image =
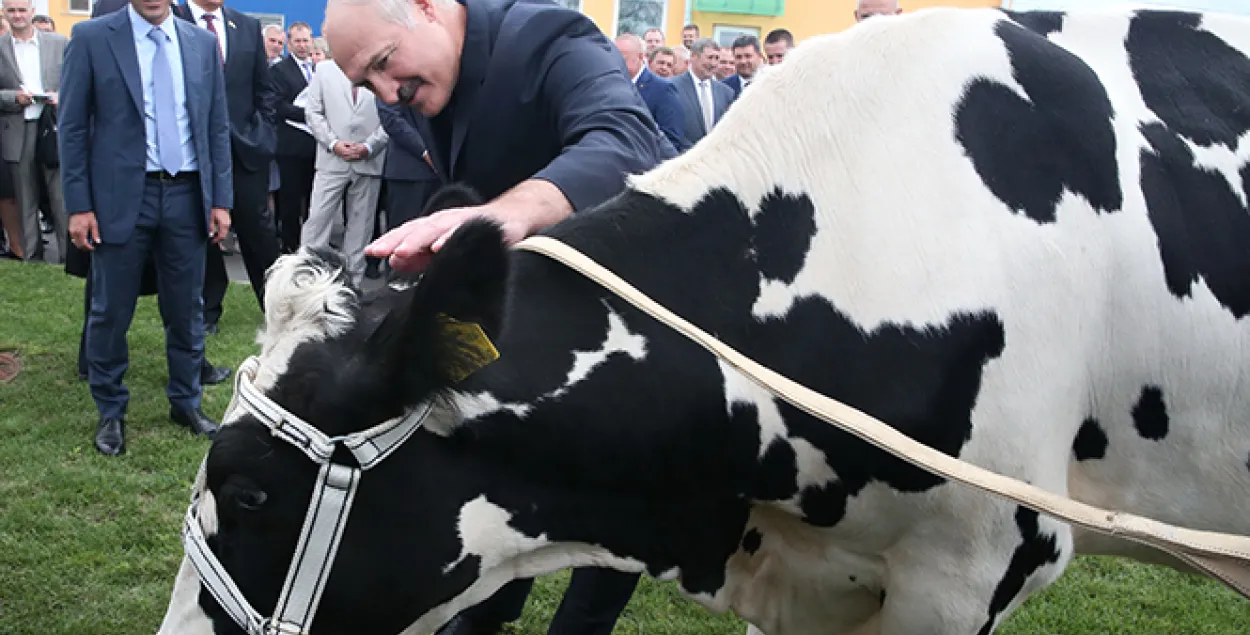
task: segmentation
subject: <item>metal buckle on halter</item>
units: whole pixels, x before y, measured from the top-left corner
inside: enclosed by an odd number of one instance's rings
[[[258,627],[258,631],[252,635],[305,635],[305,633],[299,625],[287,623],[271,617],[261,621]]]

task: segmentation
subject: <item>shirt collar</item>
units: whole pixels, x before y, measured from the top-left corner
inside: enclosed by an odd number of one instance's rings
[[[39,30],[34,28],[30,40],[23,40],[17,37],[14,33],[12,37],[15,44],[30,45],[37,47],[39,46]]]
[[[138,41],[148,38],[148,33],[152,30],[153,26],[145,18],[138,14],[131,4],[127,3],[127,8],[134,37]],[[177,42],[176,27],[172,10],[161,23],[155,26],[164,32],[172,42]]]
[[[640,65],[639,71],[633,76],[632,81],[636,86],[640,78],[646,70],[646,66],[645,62]]]
[[[223,13],[221,7],[211,12],[205,11],[194,2],[188,2],[187,5],[190,9],[192,15],[196,24],[200,24],[204,15],[209,14],[214,15],[214,26],[219,29],[224,25]]]

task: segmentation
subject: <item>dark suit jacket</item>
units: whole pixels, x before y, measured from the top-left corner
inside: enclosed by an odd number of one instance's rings
[[[625,173],[639,173],[657,164],[663,138],[630,80],[623,58],[612,43],[586,15],[543,0],[484,0],[466,2],[467,23],[459,76],[448,107],[431,119],[432,137],[426,140],[439,172],[448,182],[465,182],[490,200],[530,177],[546,180],[560,188],[577,212],[593,206],[622,191]]]
[[[227,38],[227,58],[224,70],[231,131],[232,149],[240,167],[250,172],[268,171],[277,144],[273,93],[269,78],[269,69],[259,20],[229,7],[222,7],[225,23],[217,28],[224,30]],[[175,5],[175,15],[195,25],[189,6]]]
[[[742,80],[740,75],[735,74],[720,81],[732,90],[734,101],[740,96],[742,89]]]
[[[427,151],[425,139],[430,136],[428,120],[416,110],[407,106],[389,105],[377,100],[376,105],[381,125],[389,137],[389,142],[383,172],[383,179],[406,181],[416,181],[439,180],[439,176],[421,156]]]
[[[305,123],[305,112],[303,108],[294,106],[293,101],[308,85],[294,57],[288,54],[270,68],[271,81],[277,115],[277,135],[278,143],[277,156],[314,159],[316,150],[316,143],[312,135],[296,129],[285,123],[286,120]]]
[[[650,111],[656,123],[679,154],[692,145],[685,137],[684,115],[679,94],[675,85],[669,80],[654,74],[644,66],[636,84],[639,92]]]
[[[685,134],[690,144],[695,144],[707,134],[696,90],[694,75],[689,71],[671,79],[676,85],[682,101],[685,118]],[[720,120],[734,99],[732,90],[721,82],[714,79],[710,83],[712,91],[714,104],[713,113],[713,124]]]
[[[143,197],[147,156],[140,69],[128,11],[119,11],[100,19],[76,23],[62,64],[62,83],[59,95],[59,145],[63,193],[67,215],[94,211],[103,243],[126,243],[135,227]],[[233,198],[230,138],[224,81],[215,41],[210,33],[180,20],[175,20],[180,45],[188,110],[201,187],[205,232],[212,207],[233,208]]]
[[[103,15],[109,14],[123,8],[129,3],[129,0],[96,0],[92,8],[91,15],[92,19]]]

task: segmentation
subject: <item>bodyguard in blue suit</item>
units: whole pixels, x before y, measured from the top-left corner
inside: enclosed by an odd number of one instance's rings
[[[418,112],[406,106],[387,104],[377,100],[376,106],[381,124],[389,137],[388,149],[382,175],[387,183],[387,199],[385,203],[388,230],[394,228],[421,215],[428,197],[443,183],[433,166],[426,142],[431,136],[428,120]]]
[[[648,69],[643,39],[634,34],[628,33],[617,36],[615,43],[623,58],[635,86],[660,130],[673,147],[673,155],[682,153],[692,145],[686,138],[684,132],[684,115],[677,87],[669,80],[659,76]]]
[[[229,230],[232,189],[230,134],[223,75],[212,35],[172,16],[168,0],[131,0],[128,9],[75,25],[63,62],[59,117],[59,138],[63,187],[71,237],[77,247],[92,252],[92,296],[86,348],[90,389],[100,415],[94,445],[105,455],[125,452],[124,421],[130,395],[122,380],[128,365],[127,332],[135,310],[144,262],[151,252],[157,267],[159,304],[166,332],[170,419],[198,434],[214,434],[218,426],[201,411],[200,367],[204,352],[202,288],[208,240],[219,242]]]

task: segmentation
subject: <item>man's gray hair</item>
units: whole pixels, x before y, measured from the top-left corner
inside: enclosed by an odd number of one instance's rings
[[[677,59],[684,60],[689,60],[691,53],[689,49],[683,45],[676,45],[678,46],[671,47],[671,49]]]
[[[272,30],[277,30],[279,34],[284,34],[282,27],[276,24],[267,24],[262,31],[264,34],[268,34]]]
[[[406,26],[413,26],[414,22],[411,11],[410,0],[328,0],[327,9],[336,5],[344,5],[356,7],[372,6],[384,20]],[[456,0],[430,0],[435,4],[445,8],[457,5]]]
[[[690,47],[691,55],[702,55],[708,49],[718,50],[721,48],[714,39],[705,37],[706,38],[699,38],[693,41]]]

